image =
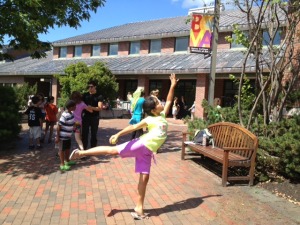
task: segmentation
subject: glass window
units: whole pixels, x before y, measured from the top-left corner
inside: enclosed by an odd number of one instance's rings
[[[238,84],[231,80],[224,80],[224,88],[223,93],[224,93],[221,100],[222,107],[232,107],[236,102],[237,101],[236,96],[238,93]],[[255,81],[256,80],[252,79],[249,82],[249,83],[253,89],[253,93],[254,93]]]
[[[67,56],[67,47],[60,47],[60,51],[59,56],[61,58],[66,58]]]
[[[118,43],[112,43],[114,44],[109,44],[109,55],[118,55]]]
[[[98,45],[93,45],[92,50],[92,56],[100,56],[100,51],[101,47],[100,49],[100,44],[96,44]]]
[[[231,48],[245,48],[245,46],[241,45],[243,44],[237,43],[236,42],[236,34],[232,33],[232,37],[233,41],[231,44]],[[248,38],[248,31],[244,31],[245,34]]]
[[[162,91],[162,80],[150,80],[149,83],[149,92],[151,92],[151,91],[156,89],[160,90],[160,95]]]
[[[127,80],[125,84],[125,97],[129,91],[130,92],[132,93],[132,94],[136,91],[138,83],[137,80]],[[126,99],[126,98],[127,97],[123,98]]]
[[[150,45],[150,53],[160,53],[161,51],[161,39],[154,39],[156,40],[151,40]]]
[[[269,45],[270,41],[270,36],[268,31],[266,30],[264,30],[263,33],[263,46],[265,46]],[[281,39],[281,29],[279,29],[276,33],[274,37],[273,44],[274,45],[280,45]]]
[[[131,42],[130,45],[130,54],[139,54],[140,52],[140,41],[133,41],[135,42]]]
[[[81,57],[82,55],[82,46],[75,46],[74,53],[74,57]]]
[[[189,42],[189,38],[187,37],[177,37],[176,40],[175,47],[175,51],[187,51]]]

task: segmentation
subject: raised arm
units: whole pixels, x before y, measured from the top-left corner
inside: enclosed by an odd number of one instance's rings
[[[170,78],[171,84],[167,97],[166,102],[164,109],[164,113],[167,114],[169,111],[172,104],[173,99],[174,95],[174,91],[177,83],[179,80],[180,79],[177,79],[175,74],[173,73],[172,73],[169,78]]]

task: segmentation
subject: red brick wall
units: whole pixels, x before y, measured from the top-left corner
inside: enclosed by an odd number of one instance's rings
[[[19,50],[9,49],[8,52],[13,58],[18,58],[20,56],[22,57],[23,55],[23,57],[28,55],[28,51],[24,50]]]
[[[225,39],[226,36],[231,36],[231,32],[225,32],[223,33],[219,33],[218,48],[219,49],[230,49],[230,43],[228,43]]]
[[[161,53],[172,53],[174,52],[175,38],[163,38],[162,40]]]
[[[74,46],[68,46],[67,49],[67,58],[73,58],[74,54]]]
[[[204,75],[202,74],[200,75],[201,74],[197,75],[196,86],[196,93],[195,102],[196,100],[195,109],[195,117],[199,118],[203,118],[204,116],[204,110],[201,105],[204,98],[205,100],[207,96],[208,84],[208,74]]]
[[[82,58],[87,58],[91,57],[91,55],[92,45],[83,45],[82,48]]]
[[[144,89],[144,92],[147,97],[147,93],[149,93],[149,78],[146,76],[138,76],[138,85],[136,86],[141,87],[145,88]]]
[[[54,59],[58,59],[59,57],[59,49],[61,48],[58,47],[54,47],[53,50],[53,57]]]
[[[149,53],[149,40],[143,40],[139,43],[141,43],[140,46],[140,55],[144,55]]]
[[[129,50],[130,42],[119,42],[118,47],[118,55],[123,56],[125,56],[129,54]]]
[[[108,56],[108,43],[105,43],[101,44],[101,49],[100,56]]]

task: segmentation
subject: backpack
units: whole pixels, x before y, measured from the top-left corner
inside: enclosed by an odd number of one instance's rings
[[[206,146],[210,145],[213,141],[212,134],[207,130],[209,129],[205,129],[203,130],[196,130],[195,133],[193,140],[194,143],[198,144],[203,145],[203,136],[206,135],[206,144],[205,144]]]

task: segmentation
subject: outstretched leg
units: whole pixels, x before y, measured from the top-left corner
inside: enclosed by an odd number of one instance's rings
[[[115,155],[119,154],[118,150],[116,146],[96,146],[98,147],[91,148],[87,150],[84,151],[76,149],[72,152],[70,156],[70,160],[81,158],[87,156],[107,155]]]
[[[139,181],[138,186],[138,200],[135,209],[134,209],[137,214],[141,216],[145,216],[144,213],[144,201],[145,197],[146,189],[149,179],[149,174],[144,174],[140,173]]]

